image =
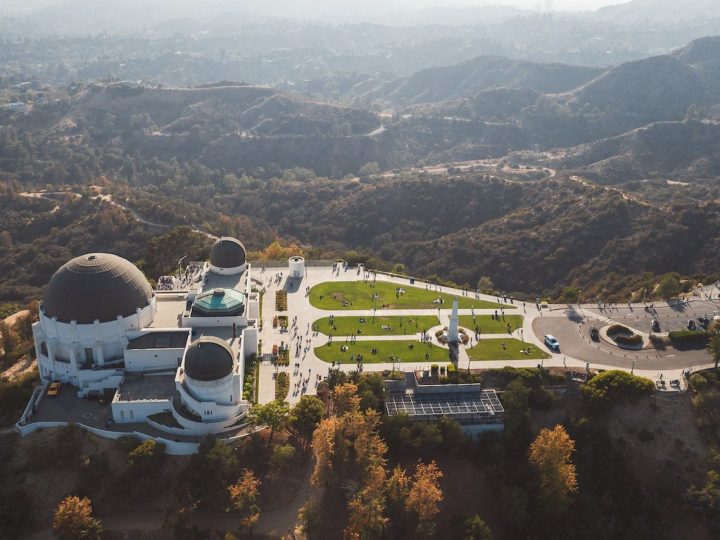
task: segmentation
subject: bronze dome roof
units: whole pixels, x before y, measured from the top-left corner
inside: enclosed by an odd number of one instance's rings
[[[217,268],[233,268],[244,265],[246,261],[246,252],[242,243],[235,238],[227,237],[222,237],[215,242],[211,249],[210,258],[211,264]]]
[[[135,314],[138,308],[142,309],[148,306],[153,296],[152,288],[141,271],[129,261],[115,255],[103,253],[95,253],[76,257],[64,265],[52,276],[46,291],[42,306],[42,310],[47,317],[57,317],[58,321],[68,323],[74,320],[79,324],[90,324],[97,320],[104,322],[115,321],[120,314],[125,317]]]
[[[220,379],[230,374],[233,369],[233,355],[232,351],[225,341],[216,337],[210,336],[204,336],[199,339],[190,345],[185,354],[184,366],[186,377],[200,381],[211,381]]]

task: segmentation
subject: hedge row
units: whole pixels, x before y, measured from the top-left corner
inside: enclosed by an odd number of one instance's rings
[[[680,331],[672,331],[668,334],[671,341],[678,343],[706,343],[709,339],[711,335],[709,331],[703,331],[682,330]]]

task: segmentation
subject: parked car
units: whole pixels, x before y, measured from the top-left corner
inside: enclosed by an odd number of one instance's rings
[[[552,350],[559,352],[560,348],[560,345],[558,340],[553,336],[549,334],[544,336],[544,343]]]
[[[590,335],[591,339],[598,342],[600,337],[598,328],[593,326],[590,330]]]
[[[706,317],[699,317],[697,320],[698,325],[702,327],[703,329],[707,329],[710,323],[710,319]]]
[[[687,329],[692,331],[697,330],[697,325],[695,321],[693,320],[688,320],[687,327]]]
[[[651,324],[652,331],[657,333],[661,331],[661,328],[658,320],[657,319],[653,319],[652,322],[652,326]]]
[[[48,389],[47,394],[49,397],[54,397],[58,395],[60,391],[61,387],[61,383],[56,381],[51,383]]]

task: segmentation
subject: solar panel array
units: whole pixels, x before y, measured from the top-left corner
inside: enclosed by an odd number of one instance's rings
[[[492,416],[505,412],[494,390],[486,390],[470,394],[391,394],[386,400],[386,409],[389,416],[405,413],[410,416],[450,415],[454,416],[461,415],[475,415]]]

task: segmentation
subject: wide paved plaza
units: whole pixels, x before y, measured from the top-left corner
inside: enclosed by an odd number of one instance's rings
[[[261,364],[259,376],[259,402],[274,400],[274,378],[277,372],[286,371],[290,377],[289,401],[295,402],[304,394],[314,394],[319,381],[333,365],[342,370],[383,371],[397,369],[429,369],[432,364],[445,365],[449,360],[449,351],[435,335],[448,325],[453,299],[459,298],[459,325],[466,330],[470,341],[459,349],[459,365],[463,368],[533,367],[538,365],[601,369],[623,368],[657,380],[662,373],[666,380],[681,378],[682,370],[710,364],[710,358],[704,350],[649,349],[630,351],[590,339],[589,328],[619,321],[640,333],[647,332],[651,315],[640,305],[626,305],[609,309],[598,309],[597,305],[555,305],[543,306],[431,284],[405,277],[365,271],[365,268],[326,265],[307,267],[304,279],[287,280],[288,267],[268,267],[257,275],[264,288],[261,337],[263,354],[271,352],[274,345],[289,348],[289,366],[276,366],[266,361]],[[661,316],[661,323],[674,328],[682,320],[699,314],[717,315],[720,305],[705,294],[683,307],[663,305],[652,306]],[[544,334],[552,334],[562,343],[559,352],[549,350],[543,342]],[[287,309],[278,313],[275,298],[278,290],[287,291]],[[275,316],[287,316],[288,329],[273,326]]]

